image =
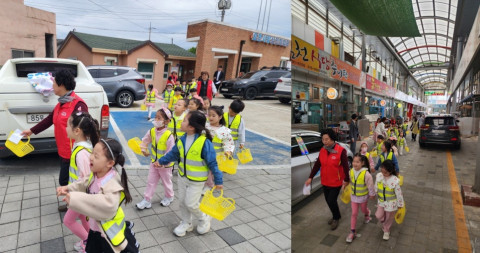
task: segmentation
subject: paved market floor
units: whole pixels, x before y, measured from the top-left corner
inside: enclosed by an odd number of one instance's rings
[[[162,207],[159,203],[163,194],[163,188],[160,184],[153,199],[152,208],[140,211],[133,206],[142,199],[147,179],[148,170],[128,170],[131,191],[134,201],[123,208],[127,218],[135,223],[134,231],[141,246],[141,253],[150,252],[290,252],[291,219],[290,204],[290,169],[271,169],[269,170],[243,170],[234,175],[224,175],[225,196],[234,198],[236,202],[236,210],[223,221],[213,220],[211,232],[200,236],[195,232],[190,232],[184,237],[175,237],[172,232],[179,221],[179,202],[177,198],[169,207]],[[40,175],[23,176],[25,175],[0,176],[0,252],[37,252],[50,253],[73,252],[73,243],[79,240],[62,223],[62,215],[57,210],[60,201],[55,194],[58,178],[57,171],[47,171]],[[176,176],[174,176],[174,189],[176,190]]]
[[[383,234],[380,224],[375,217],[370,224],[363,224],[363,217],[359,216],[357,224],[357,233],[362,235],[349,244],[345,240],[350,230],[350,219],[351,207],[338,200],[342,216],[339,226],[335,231],[331,231],[326,222],[332,217],[323,195],[314,196],[312,201],[292,213],[292,251],[297,252],[434,252],[471,252],[476,246],[479,251],[477,240],[480,236],[480,208],[464,206],[458,201],[459,193],[459,186],[463,184],[473,184],[477,151],[477,138],[462,138],[462,149],[458,151],[448,151],[448,147],[429,147],[425,149],[420,149],[417,143],[412,143],[409,139],[410,153],[399,158],[400,171],[404,178],[402,189],[406,205],[406,217],[402,224],[393,223],[389,242],[381,239]],[[376,201],[369,201],[368,207],[374,214]]]

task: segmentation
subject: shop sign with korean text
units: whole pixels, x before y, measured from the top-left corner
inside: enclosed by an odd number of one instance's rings
[[[383,82],[378,80],[367,74],[366,77],[366,88],[379,94],[384,95],[391,97],[395,97],[395,89],[387,84]]]
[[[320,73],[334,79],[360,87],[362,78],[362,71],[349,64],[338,59],[310,44],[292,35],[291,50],[291,60],[293,65],[312,71]]]

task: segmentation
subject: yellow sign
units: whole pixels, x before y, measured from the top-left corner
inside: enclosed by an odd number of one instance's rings
[[[332,99],[332,100],[337,98],[338,96],[338,91],[334,88],[329,88],[327,91],[327,98]]]

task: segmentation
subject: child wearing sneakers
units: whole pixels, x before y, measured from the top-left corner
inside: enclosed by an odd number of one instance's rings
[[[144,195],[144,199],[140,202],[136,204],[136,207],[141,210],[151,208],[151,201],[155,190],[160,179],[161,179],[163,184],[165,197],[161,200],[160,204],[165,207],[170,205],[174,198],[174,195],[172,179],[172,171],[173,162],[164,166],[155,166],[154,163],[165,154],[170,151],[175,144],[175,134],[168,130],[167,126],[172,118],[171,112],[167,108],[162,108],[157,111],[155,119],[153,122],[154,127],[149,130],[143,138],[142,141],[141,147],[143,155],[147,157],[150,155],[151,161],[147,183],[147,186]],[[148,144],[152,144],[151,153],[149,155],[148,148]]]
[[[188,113],[182,123],[181,128],[185,133],[177,142],[170,152],[169,152],[155,163],[164,165],[174,161],[179,161],[178,178],[178,198],[180,201],[180,213],[181,223],[173,230],[174,234],[180,237],[185,236],[187,231],[193,231],[192,219],[192,215],[198,219],[197,232],[200,234],[204,234],[210,231],[210,217],[202,212],[199,208],[201,195],[205,182],[208,177],[208,171],[211,171],[214,176],[215,186],[218,189],[223,189],[223,183],[222,174],[218,169],[214,147],[212,143],[212,137],[207,129],[205,128],[206,118],[204,114],[198,111],[193,111]]]
[[[376,191],[378,198],[377,210],[375,214],[377,219],[382,223],[382,229],[384,233],[383,238],[385,240],[389,240],[390,228],[394,220],[396,212],[399,208],[403,208],[404,202],[402,192],[400,186],[400,181],[398,177],[397,178],[398,173],[395,169],[394,163],[390,160],[386,160],[380,165],[381,173],[378,173],[376,177],[375,191]]]
[[[374,200],[375,196],[375,190],[374,185],[373,178],[369,171],[370,171],[370,163],[365,155],[358,153],[354,156],[352,164],[353,168],[349,171],[351,181],[350,185],[345,186],[347,187],[351,187],[351,206],[352,210],[351,223],[351,231],[345,240],[350,243],[357,236],[356,231],[356,225],[359,207],[361,208],[362,212],[365,216],[364,224],[366,224],[370,222],[372,218],[370,216],[370,211],[367,206],[369,198]]]
[[[232,131],[231,134],[235,143],[235,147],[240,147],[238,148],[243,149],[245,144],[245,124],[243,119],[240,114],[244,110],[245,106],[243,102],[239,99],[236,99],[230,104],[228,112],[224,112],[224,118],[226,122],[226,126]]]
[[[399,155],[402,156],[403,154],[403,150],[407,148],[408,147],[407,145],[406,138],[405,138],[403,130],[401,132],[400,130],[398,142],[398,147]]]

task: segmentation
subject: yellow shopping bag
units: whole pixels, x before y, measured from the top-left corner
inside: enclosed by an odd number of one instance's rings
[[[215,197],[213,194],[215,187],[211,191],[207,191],[204,195],[199,207],[200,210],[206,214],[218,220],[223,220],[231,213],[235,210],[235,200],[231,198],[227,198],[223,197],[223,189],[222,189],[219,197]]]
[[[396,220],[397,224],[399,224],[403,223],[403,221],[405,216],[406,210],[405,205],[404,203],[404,207],[398,209],[395,215],[395,222]]]
[[[28,135],[28,140],[25,142],[21,141],[21,140],[16,144],[8,140],[13,133],[13,130],[8,137],[5,143],[5,146],[16,155],[19,157],[22,157],[34,151],[34,147],[30,144],[30,138]]]
[[[349,185],[347,185],[344,189],[340,197],[341,201],[345,203],[346,204],[348,204],[350,202],[351,198],[351,186]]]

